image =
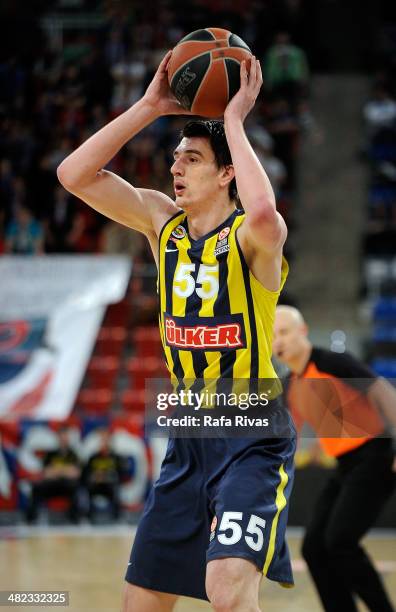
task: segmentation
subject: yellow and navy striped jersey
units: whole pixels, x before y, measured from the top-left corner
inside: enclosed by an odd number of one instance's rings
[[[173,380],[199,379],[277,379],[271,361],[273,326],[276,304],[288,272],[288,263],[282,257],[281,288],[277,291],[269,291],[254,277],[247,265],[237,239],[236,231],[246,217],[243,211],[236,209],[220,226],[197,240],[193,240],[189,235],[186,213],[180,211],[169,220],[162,229],[159,240],[159,270],[158,279],[160,331],[167,362]]]

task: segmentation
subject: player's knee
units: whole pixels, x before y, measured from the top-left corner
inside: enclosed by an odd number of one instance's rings
[[[152,591],[126,582],[125,585],[121,612],[171,612],[174,608],[177,598],[176,596],[164,593]]]
[[[206,582],[206,589],[209,600],[215,612],[255,612],[258,610],[258,594],[259,574],[252,565],[253,574],[252,577],[246,576],[239,566],[235,559],[226,559],[213,562],[208,567]]]
[[[121,612],[137,612],[137,605],[140,605],[141,601],[141,596],[138,588],[133,585],[126,582],[124,588]]]
[[[218,586],[208,595],[212,608],[216,612],[233,612],[239,609],[241,603],[236,593],[228,591],[220,586]]]

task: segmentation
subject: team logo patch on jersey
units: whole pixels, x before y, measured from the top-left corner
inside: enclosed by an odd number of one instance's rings
[[[230,231],[230,227],[225,227],[219,232],[218,236],[218,240],[220,241],[227,237],[229,235]]]
[[[187,232],[186,233],[186,229],[181,225],[179,225],[171,232],[171,236],[179,240],[185,237]]]
[[[222,317],[205,317],[191,318],[171,317],[165,313],[165,332],[166,344],[171,347],[183,350],[193,350],[197,349],[204,350],[235,350],[246,346],[244,325],[243,320],[243,315],[239,314]]]
[[[220,231],[218,235],[216,245],[214,251],[214,257],[230,251],[230,246],[228,240],[229,239],[230,227],[227,226]]]
[[[211,524],[210,533],[210,541],[212,541],[214,539],[217,525],[217,518],[218,517],[214,516]]]

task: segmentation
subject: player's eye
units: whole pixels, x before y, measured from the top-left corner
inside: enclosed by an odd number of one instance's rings
[[[197,158],[191,157],[189,159],[190,162],[197,162],[198,160]]]

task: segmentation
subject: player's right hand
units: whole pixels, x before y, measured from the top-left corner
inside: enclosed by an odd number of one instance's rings
[[[250,61],[250,68],[248,72],[247,60],[243,60],[240,65],[240,79],[241,83],[240,88],[234,96],[230,100],[224,112],[224,119],[229,118],[231,121],[238,120],[244,121],[249,113],[253,108],[260,91],[263,81],[260,63],[253,55]]]
[[[164,115],[174,115],[178,114],[185,115],[189,115],[194,114],[182,107],[173,94],[169,86],[168,80],[167,69],[172,53],[170,49],[162,60],[152,80],[143,97],[143,101],[151,107],[159,116]]]

